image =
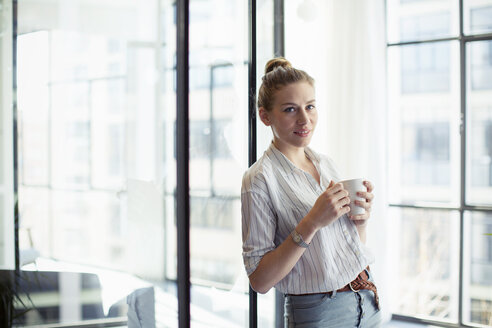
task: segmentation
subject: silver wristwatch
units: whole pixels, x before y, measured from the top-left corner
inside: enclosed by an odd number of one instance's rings
[[[292,238],[295,243],[301,247],[306,248],[309,246],[303,239],[301,235],[294,229],[291,234]]]

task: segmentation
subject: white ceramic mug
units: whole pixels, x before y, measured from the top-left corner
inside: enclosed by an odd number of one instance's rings
[[[364,179],[360,178],[355,178],[357,179],[352,179],[340,181],[343,185],[344,189],[349,192],[350,204],[349,203],[350,210],[349,215],[360,215],[365,213],[365,209],[359,206],[354,203],[354,200],[365,201],[365,199],[356,195],[357,192],[362,191],[364,192],[368,190],[363,183]]]

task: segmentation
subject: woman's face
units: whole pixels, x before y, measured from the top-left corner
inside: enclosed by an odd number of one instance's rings
[[[317,123],[318,116],[315,104],[315,94],[314,87],[307,82],[296,82],[288,85],[277,91],[274,95],[273,109],[269,112],[260,107],[259,114],[261,119],[265,125],[271,126],[274,136],[274,143],[277,148],[282,151],[287,151],[294,147],[299,148],[303,148],[309,145],[312,136]]]

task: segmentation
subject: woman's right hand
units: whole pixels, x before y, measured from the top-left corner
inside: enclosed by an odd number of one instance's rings
[[[343,187],[342,183],[334,183],[332,180],[326,190],[319,196],[307,217],[308,219],[316,230],[328,225],[350,211],[350,207],[348,206],[350,203],[349,194]]]

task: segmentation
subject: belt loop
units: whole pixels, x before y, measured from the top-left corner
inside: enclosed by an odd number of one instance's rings
[[[334,299],[337,293],[337,290],[333,290],[332,295],[329,297],[332,299]]]

